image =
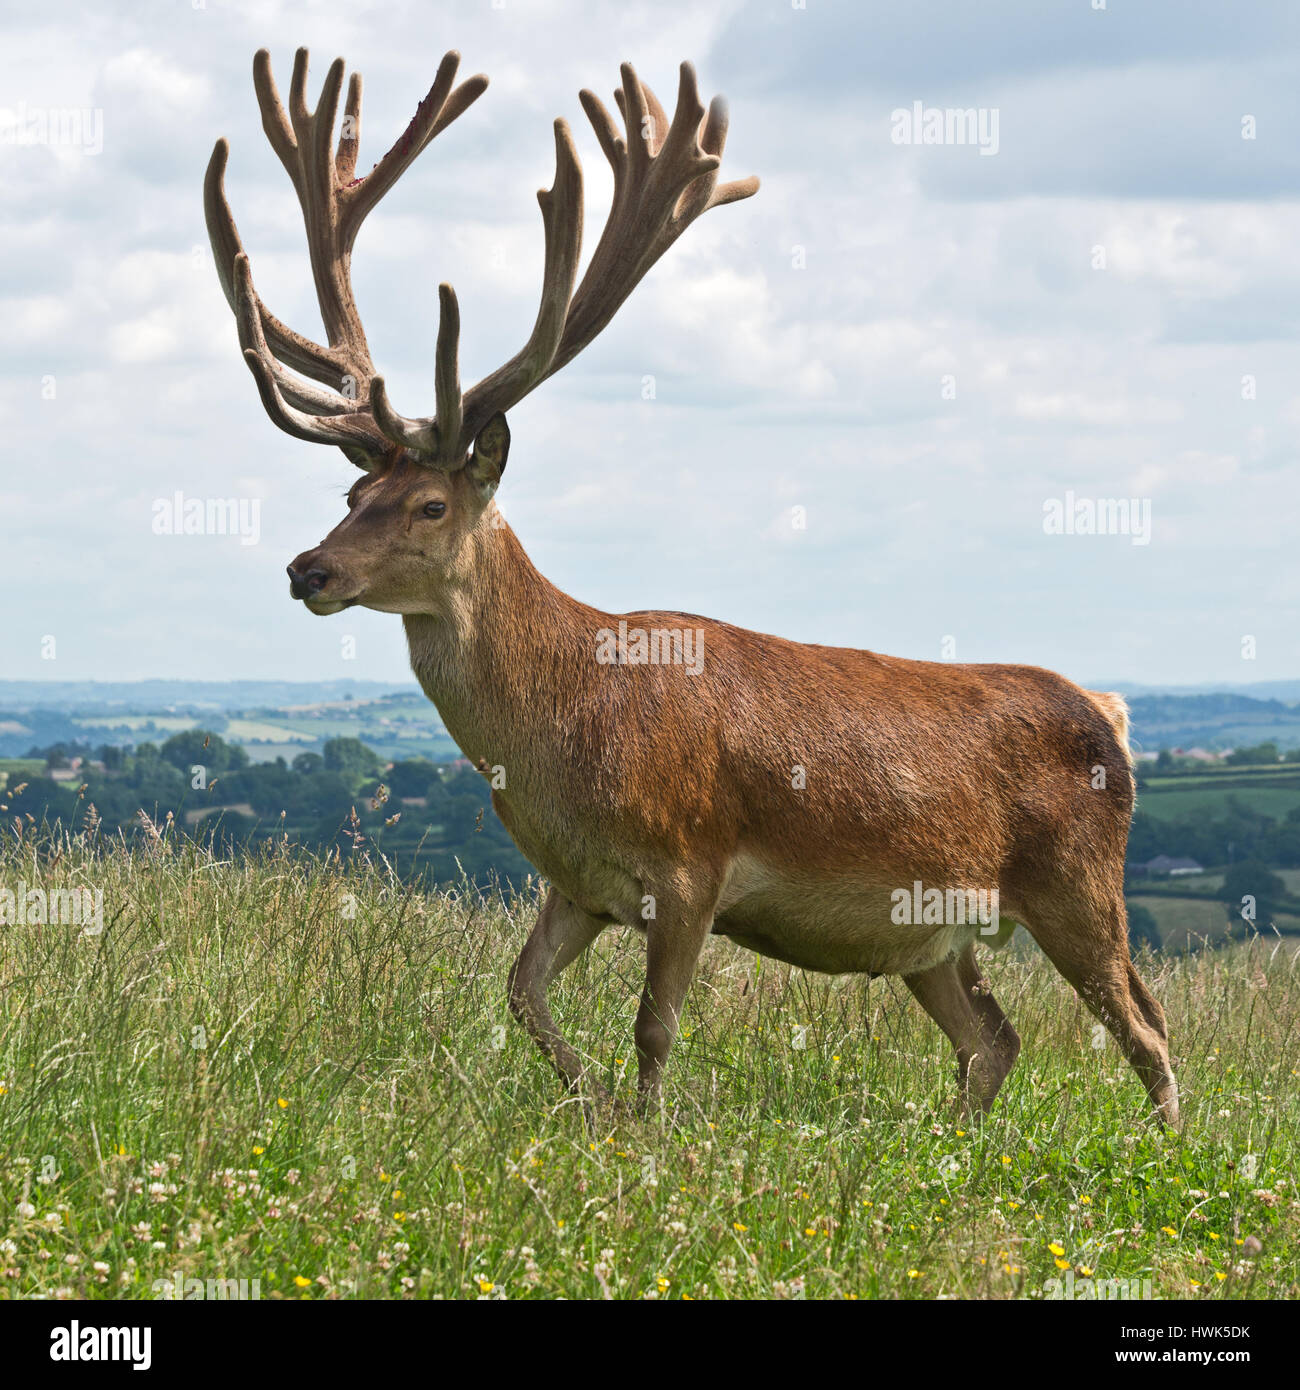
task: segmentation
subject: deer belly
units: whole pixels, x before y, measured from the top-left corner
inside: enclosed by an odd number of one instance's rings
[[[712,929],[748,949],[804,968],[829,973],[912,974],[953,957],[984,932],[997,930],[996,924],[983,923],[976,912],[966,913],[964,898],[954,913],[912,912],[912,885],[907,885],[907,904],[897,886],[783,873],[752,861],[738,861],[733,867]]]

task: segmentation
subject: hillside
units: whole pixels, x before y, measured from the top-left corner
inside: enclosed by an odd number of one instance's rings
[[[22,757],[31,747],[47,747],[55,743],[123,746],[147,741],[160,742],[176,732],[203,727],[243,746],[255,762],[306,752],[320,753],[326,740],[337,737],[358,737],[387,759],[420,757],[446,761],[459,755],[434,708],[417,687],[341,681],[329,683],[247,682],[215,683],[143,682],[133,685],[74,683],[37,689],[34,682],[0,682],[0,757]]]
[[[1223,692],[1187,695],[1143,695],[1130,698],[1131,740],[1135,751],[1155,752],[1162,748],[1195,747],[1216,750],[1273,740],[1282,751],[1300,746],[1300,704],[1288,704],[1279,699],[1264,699]]]

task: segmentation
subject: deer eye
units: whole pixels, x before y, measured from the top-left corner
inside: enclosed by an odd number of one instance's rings
[[[423,514],[428,517],[436,519],[442,517],[446,511],[446,505],[444,501],[428,501],[423,508]]]

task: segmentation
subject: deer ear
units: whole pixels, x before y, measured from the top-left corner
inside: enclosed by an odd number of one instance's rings
[[[476,438],[469,458],[466,465],[467,473],[485,500],[489,500],[495,492],[505,468],[510,444],[510,433],[503,413],[498,412],[487,423]]]

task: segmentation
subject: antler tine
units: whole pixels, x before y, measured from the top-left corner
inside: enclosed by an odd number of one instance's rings
[[[607,109],[596,95],[588,89],[582,89],[579,94],[580,101],[614,174],[615,182],[615,197],[617,197],[626,160],[626,145]]]
[[[444,56],[429,92],[419,104],[410,125],[369,174],[344,188],[346,237],[345,244],[349,250],[363,220],[410,164],[437,134],[459,116],[487,88],[488,80],[482,73],[469,79],[453,92],[452,88],[460,62],[459,52],[452,50]]]
[[[293,130],[280,99],[273,75],[269,50],[262,48],[255,53],[253,66],[255,92],[262,116],[264,132],[293,182],[297,185],[297,175],[294,157],[296,146]]]
[[[645,95],[631,63],[624,63],[619,67],[623,86],[615,92],[615,98],[624,122],[626,133],[626,147],[629,171],[634,180],[644,177],[651,157],[650,141],[644,120],[648,114]]]
[[[336,179],[340,185],[346,185],[353,180],[359,150],[362,79],[359,73],[354,72],[350,78],[344,116],[335,162]]]
[[[329,68],[316,109],[309,122],[304,121],[303,130],[310,138],[312,145],[310,171],[322,180],[322,193],[333,190],[337,185],[336,171],[332,159],[333,135],[345,66],[342,58],[336,58]],[[300,146],[303,136],[299,135]]]
[[[439,285],[440,317],[435,364],[436,416],[410,420],[393,410],[382,376],[373,378],[370,384],[370,401],[380,427],[391,441],[414,451],[426,461],[441,460],[460,462],[464,452],[457,453],[462,417],[462,400],[458,374],[459,310],[453,287],[445,282]],[[445,449],[440,448],[440,440],[448,441]]]
[[[643,115],[642,134],[651,156],[657,154],[662,146],[670,124],[667,114],[653,91],[648,84],[640,83],[640,90],[646,104],[646,114],[650,119],[646,123]],[[615,92],[615,97],[626,120],[622,87]]]
[[[701,176],[717,172],[721,158],[705,151],[699,138],[706,112],[699,95],[697,79],[692,64],[683,62],[680,69],[678,98],[674,116],[655,166],[657,172],[662,172],[666,180],[679,181],[684,186]]]
[[[309,114],[306,98],[306,87],[309,64],[309,51],[304,45],[296,49],[290,87],[289,118],[297,140],[301,143],[303,137],[302,133],[309,120]]]
[[[362,325],[352,293],[338,182],[333,149],[333,135],[344,71],[343,59],[337,59],[330,65],[314,112],[307,105],[308,49],[297,49],[290,87],[288,119],[293,137],[292,157],[287,166],[301,205],[318,302],[329,345],[335,352],[340,376],[350,379],[358,393],[363,390],[375,371]],[[265,73],[262,83],[264,125],[276,127],[283,134],[284,110],[275,91],[268,58],[259,56],[259,66]]]
[[[387,440],[412,451],[422,458],[433,454],[436,449],[437,436],[432,421],[408,419],[395,411],[389,399],[383,377],[373,376],[369,383],[369,406],[380,429]]]
[[[435,366],[435,390],[437,433],[452,448],[457,448],[463,431],[463,403],[459,375],[458,352],[460,328],[459,306],[453,287],[445,282],[439,285],[440,314]]]
[[[434,123],[431,130],[422,147],[460,116],[485,91],[489,84],[489,80],[485,74],[478,74],[468,79],[452,92],[445,105],[442,113]]]

